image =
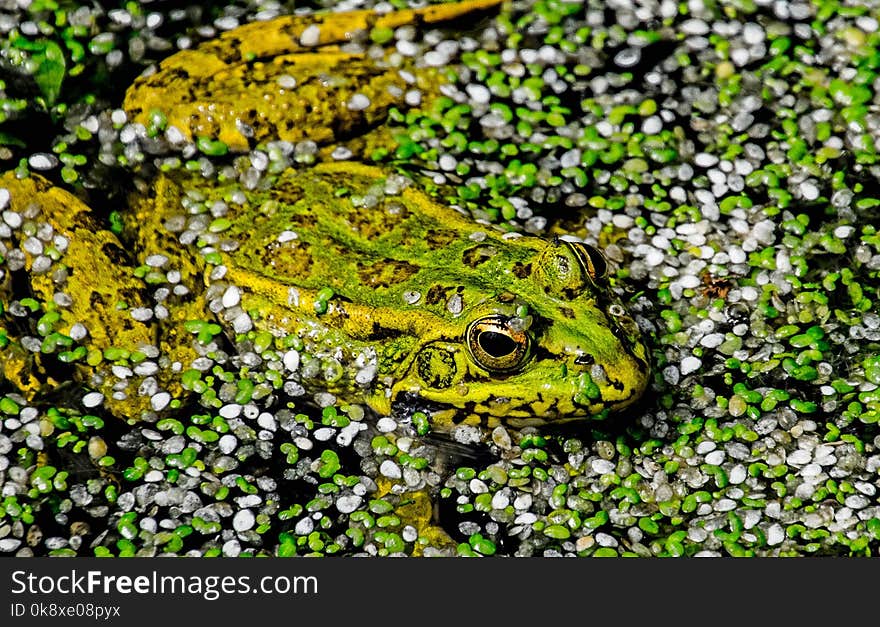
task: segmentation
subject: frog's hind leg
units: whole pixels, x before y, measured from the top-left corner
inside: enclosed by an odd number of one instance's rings
[[[150,409],[150,396],[145,393],[158,386],[150,374],[149,362],[157,355],[157,331],[143,293],[143,284],[134,274],[126,251],[112,232],[101,227],[89,208],[77,198],[36,175],[20,180],[11,171],[0,177],[0,188],[9,191],[9,202],[4,211],[0,239],[0,298],[3,304],[1,322],[5,336],[2,350],[3,366],[0,376],[29,399],[51,394],[64,384],[77,383],[84,387],[81,398],[92,392],[85,406],[95,412],[98,403],[112,414],[129,420]]]
[[[473,0],[379,14],[371,10],[287,16],[240,26],[189,50],[182,50],[162,61],[155,72],[138,77],[126,92],[123,107],[133,122],[149,127],[156,112],[162,111],[167,125],[177,129],[190,141],[204,136],[219,140],[232,152],[243,152],[264,141],[279,140],[293,142],[309,140],[321,145],[350,139],[382,125],[391,106],[406,106],[406,94],[417,88],[423,94],[435,93],[442,78],[435,68],[425,68],[405,78],[397,69],[385,67],[363,53],[346,51],[339,47],[373,28],[440,23],[499,6],[502,0]],[[371,143],[388,145],[390,140],[384,136]],[[364,155],[368,147],[354,150]]]
[[[341,12],[325,12],[302,15],[286,15],[267,21],[249,23],[223,33],[218,37],[201,44],[197,50],[229,65],[293,53],[311,52],[324,47],[344,44],[355,39],[358,33],[366,33],[375,28],[395,28],[406,25],[440,24],[498,7],[505,0],[468,0],[461,2],[450,2],[432,5],[416,9],[406,9],[380,13],[370,9]],[[162,67],[173,63],[177,54],[163,62]]]

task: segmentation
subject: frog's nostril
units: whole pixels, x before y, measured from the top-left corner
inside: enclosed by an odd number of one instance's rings
[[[595,360],[592,355],[587,353],[579,354],[574,360],[574,364],[582,366],[590,366],[594,364]]]

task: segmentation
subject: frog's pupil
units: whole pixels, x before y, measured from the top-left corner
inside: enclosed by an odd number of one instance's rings
[[[480,347],[488,354],[493,357],[498,358],[504,357],[513,353],[516,349],[516,342],[507,335],[491,331],[485,331],[479,334],[478,340]]]

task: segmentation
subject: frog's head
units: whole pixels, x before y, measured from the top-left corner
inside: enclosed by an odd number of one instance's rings
[[[601,416],[630,404],[644,392],[649,376],[648,353],[636,323],[612,294],[606,281],[607,265],[604,255],[591,245],[560,240],[546,241],[535,238],[522,238],[531,251],[529,263],[519,263],[509,276],[493,276],[483,288],[484,297],[462,311],[448,332],[421,343],[407,362],[391,394],[407,392],[450,408],[450,420],[492,425],[501,422],[517,426],[567,420],[589,416]]]

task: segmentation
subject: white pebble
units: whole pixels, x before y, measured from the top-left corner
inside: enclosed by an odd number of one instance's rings
[[[218,442],[218,446],[220,450],[223,454],[229,454],[233,452],[236,448],[237,444],[237,438],[233,435],[229,434],[225,434],[220,438]]]
[[[304,536],[309,534],[313,531],[314,527],[314,520],[310,517],[306,517],[299,520],[294,527],[294,532],[298,535]]]
[[[729,479],[731,484],[737,485],[741,483],[746,480],[747,476],[747,471],[744,465],[738,464],[732,468],[729,473]]]
[[[856,18],[855,22],[857,27],[866,32],[871,33],[877,31],[878,27],[878,20],[871,16],[867,15],[863,15]]]
[[[20,214],[10,210],[5,210],[2,215],[4,222],[13,229],[16,229],[20,227],[22,223],[22,218]],[[4,192],[8,202],[9,194],[7,189],[0,189],[0,192]]]
[[[723,342],[724,338],[723,334],[719,333],[714,333],[704,336],[700,341],[701,345],[707,348],[714,348],[718,346]]]
[[[747,22],[743,28],[743,40],[750,45],[756,45],[763,42],[765,38],[765,33],[763,28],[758,24],[754,22]]]
[[[255,515],[248,509],[244,509],[239,511],[234,515],[232,523],[234,529],[239,532],[250,530],[255,523]]]
[[[318,441],[327,441],[333,438],[335,434],[335,428],[327,427],[316,428],[313,434],[314,439]]]
[[[385,433],[392,432],[397,428],[397,424],[395,420],[389,417],[384,417],[377,421],[376,427],[380,432]]]
[[[497,492],[492,499],[492,508],[498,510],[502,510],[506,508],[509,504],[510,500],[506,493],[502,492]]]
[[[714,450],[705,456],[705,463],[712,465],[719,465],[724,462],[725,456],[724,451],[718,450]]]
[[[137,307],[130,310],[131,317],[135,320],[141,322],[147,322],[153,317],[154,313],[152,308],[146,307]]]
[[[347,109],[354,111],[360,111],[365,109],[370,106],[370,99],[365,95],[361,93],[357,93],[352,96],[347,104]]]
[[[146,361],[137,365],[134,369],[134,373],[139,376],[151,376],[157,373],[159,369],[158,365],[153,361]]]
[[[164,473],[159,470],[151,470],[144,475],[144,481],[150,483],[154,483],[162,481],[164,478]]]
[[[399,479],[402,475],[400,467],[394,462],[390,460],[384,460],[380,466],[379,471],[381,475],[390,479]]]
[[[768,546],[774,546],[782,543],[785,538],[785,532],[782,526],[779,523],[775,523],[769,527],[766,534],[767,542]]]
[[[749,62],[750,58],[750,54],[748,49],[739,47],[731,49],[730,56],[731,60],[736,66],[741,67],[745,65]]]
[[[253,328],[253,324],[249,315],[245,313],[240,313],[232,322],[233,329],[236,333],[241,334],[248,332]]]
[[[483,85],[470,83],[466,87],[466,92],[473,101],[480,104],[484,104],[489,102],[491,97],[490,91]]]
[[[816,463],[810,463],[805,466],[801,471],[802,476],[807,477],[816,477],[823,471],[820,465]]]
[[[236,403],[232,403],[224,405],[220,408],[218,412],[221,417],[228,419],[236,418],[240,415],[242,410],[242,406]]]
[[[658,249],[654,248],[650,248],[647,253],[645,257],[645,262],[647,265],[652,267],[660,265],[664,261],[665,257],[664,252]]]
[[[656,115],[652,115],[644,120],[642,126],[642,132],[648,135],[654,135],[660,132],[663,127],[662,119]]]
[[[224,556],[229,557],[237,557],[241,552],[241,546],[239,542],[235,539],[231,539],[226,542],[222,545],[222,552]]]
[[[683,22],[680,27],[683,33],[687,35],[704,35],[708,33],[710,29],[707,23],[701,19],[692,18]]]
[[[868,506],[870,502],[866,497],[860,494],[855,494],[846,497],[845,501],[845,505],[853,509],[862,509]]]
[[[520,525],[530,525],[537,521],[537,517],[534,513],[530,512],[526,512],[521,514],[515,518],[514,523]]]
[[[800,190],[803,197],[807,200],[815,200],[819,197],[820,191],[816,185],[810,181],[804,181],[800,186]]]
[[[613,548],[619,546],[618,540],[609,534],[599,532],[595,537],[597,543],[601,546]]]
[[[701,455],[705,455],[710,452],[716,449],[717,447],[716,443],[710,440],[704,440],[698,444],[695,450],[697,454]]]
[[[858,491],[867,496],[875,496],[877,489],[873,484],[863,481],[858,482],[854,482],[854,486]]]
[[[700,278],[693,274],[689,274],[682,277],[679,282],[682,287],[686,289],[692,289],[700,286],[701,282]]]
[[[450,171],[454,169],[457,165],[457,161],[455,157],[449,154],[445,153],[439,157],[438,162],[440,169],[446,171]]]
[[[150,267],[159,268],[163,267],[168,261],[168,257],[164,255],[160,254],[150,254],[145,260],[145,264]]]
[[[755,287],[751,286],[746,286],[742,288],[741,293],[742,299],[746,301],[754,301],[758,299],[759,293]]]
[[[624,68],[632,67],[639,63],[641,56],[641,50],[638,48],[625,48],[616,54],[614,58],[614,63],[618,66]]]
[[[715,511],[721,512],[726,511],[730,511],[736,508],[736,501],[728,498],[722,498],[715,503],[714,507]]]
[[[420,105],[422,100],[422,95],[421,91],[416,89],[412,89],[407,91],[404,96],[404,100],[407,105],[411,107],[416,107]]]
[[[296,232],[289,230],[285,230],[280,233],[276,239],[276,241],[280,243],[284,243],[298,239],[298,235]]]
[[[50,154],[46,153],[36,153],[31,155],[28,161],[30,167],[36,170],[49,170],[57,164],[57,158]]]
[[[160,392],[153,395],[150,400],[150,403],[153,410],[158,412],[166,408],[170,402],[172,396],[167,392]]]
[[[717,156],[708,153],[702,152],[695,155],[694,159],[694,163],[698,166],[706,168],[711,167],[718,163],[719,160]]]
[[[340,513],[347,514],[354,512],[360,506],[364,499],[356,495],[352,494],[350,495],[345,495],[338,498],[335,503],[336,507]]]
[[[787,456],[786,461],[791,464],[796,465],[803,465],[811,462],[812,456],[810,452],[802,449],[798,449]]]
[[[488,492],[488,487],[486,483],[479,479],[475,478],[470,480],[469,485],[470,491],[474,494],[482,494]]]
[[[327,392],[318,392],[313,395],[314,402],[321,408],[329,406],[335,404],[336,400],[336,396],[331,393]]]
[[[8,553],[16,550],[21,544],[21,540],[14,538],[4,538],[0,540],[0,552]]]
[[[727,252],[729,256],[731,263],[735,264],[739,264],[743,263],[747,260],[747,256],[744,250],[737,246],[732,246]]]
[[[431,50],[424,54],[423,60],[427,66],[436,67],[446,66],[449,62],[449,57],[446,55],[436,50]]]
[[[318,25],[313,24],[304,29],[300,36],[300,44],[303,46],[314,46],[318,44],[320,40],[320,29]]]
[[[275,431],[277,428],[277,422],[275,418],[271,413],[267,412],[262,412],[258,417],[257,422],[260,427],[269,431]]]
[[[285,353],[282,360],[284,365],[289,371],[293,372],[297,372],[300,362],[300,355],[298,351],[294,350],[290,350]]]
[[[41,241],[35,237],[27,237],[22,244],[22,247],[24,250],[32,255],[40,255],[43,251],[43,245]]]
[[[680,368],[681,374],[684,375],[688,374],[697,370],[701,367],[702,363],[700,359],[694,356],[687,356],[681,361]]]
[[[680,373],[678,368],[674,365],[669,365],[663,369],[662,373],[665,381],[672,386],[677,385],[680,379]]]
[[[397,52],[406,57],[411,57],[415,56],[418,52],[418,48],[413,42],[406,40],[399,40],[396,44],[396,48]]]
[[[591,467],[594,472],[601,475],[611,473],[615,470],[615,464],[611,461],[599,458],[601,459],[596,459],[591,462]]]
[[[276,80],[277,84],[281,87],[285,89],[292,89],[296,86],[297,82],[295,77],[288,74],[280,75]]]
[[[225,291],[222,297],[221,302],[224,308],[231,308],[237,306],[240,302],[241,291],[237,286],[231,285]]]
[[[104,399],[104,395],[99,392],[89,392],[83,396],[82,402],[85,407],[90,408],[97,407],[102,403]]]

